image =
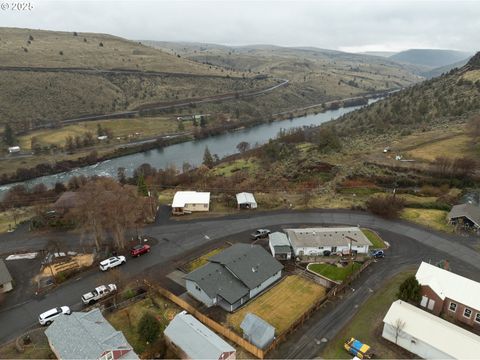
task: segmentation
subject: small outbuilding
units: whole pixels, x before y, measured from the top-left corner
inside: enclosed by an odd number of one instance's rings
[[[190,314],[183,311],[175,316],[174,318],[166,328],[164,332],[165,338],[167,343],[174,352],[182,359],[202,359],[225,360],[236,360],[236,350],[220,337]]]
[[[0,260],[0,293],[5,293],[11,291],[13,288],[13,281],[12,277],[7,268],[5,263],[1,258]]]
[[[429,359],[478,359],[480,348],[480,337],[475,334],[427,312],[401,300],[396,300],[391,306],[383,320],[384,324],[382,337],[392,342],[414,354],[422,358]]]
[[[465,203],[467,204],[454,205],[448,215],[448,219],[450,223],[457,225],[462,225],[467,228],[472,228],[480,231],[480,207],[469,203]]]
[[[275,328],[265,321],[256,315],[251,313],[247,313],[245,317],[240,326],[243,331],[243,337],[251,343],[261,349],[264,349],[270,345],[273,341],[275,337]]]
[[[269,235],[269,247],[273,257],[279,260],[287,260],[291,259],[292,249],[290,243],[286,234],[279,232],[275,232],[270,234]]]
[[[237,203],[238,205],[238,209],[256,209],[257,207],[257,203],[253,194],[251,193],[244,192],[236,194]]]
[[[21,149],[19,146],[10,146],[12,147],[8,147],[8,151],[10,154],[15,153],[19,153]]]
[[[187,214],[193,212],[208,212],[210,203],[210,192],[183,191],[179,191],[175,193],[171,207],[172,207],[172,215],[178,215]]]

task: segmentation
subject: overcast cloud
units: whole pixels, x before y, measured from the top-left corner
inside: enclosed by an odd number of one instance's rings
[[[271,1],[143,1],[33,0],[33,11],[16,12],[9,10],[0,10],[0,26],[70,31],[107,33],[131,39],[204,42],[234,45],[259,44],[271,44],[287,46],[311,46],[348,51],[396,51],[412,48],[438,48],[477,51],[480,43],[480,1]],[[0,3],[13,4],[13,0],[0,0]]]

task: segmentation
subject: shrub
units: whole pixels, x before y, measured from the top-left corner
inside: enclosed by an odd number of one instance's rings
[[[138,327],[138,333],[141,338],[147,342],[151,343],[155,341],[160,333],[161,327],[159,322],[153,314],[146,312],[142,317],[139,322]]]
[[[391,195],[386,197],[380,196],[372,197],[366,202],[366,206],[369,211],[374,214],[387,218],[396,218],[404,207],[404,203],[403,199]]]
[[[421,299],[421,292],[420,294],[421,287],[415,276],[411,275],[400,285],[399,290],[397,294],[398,299],[415,304],[419,303]]]

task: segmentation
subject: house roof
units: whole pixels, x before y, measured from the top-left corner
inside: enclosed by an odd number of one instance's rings
[[[250,289],[253,289],[275,274],[283,268],[283,265],[275,259],[259,245],[240,244],[235,244],[218,254],[212,256],[207,264],[186,275],[184,279],[195,281],[211,298],[215,298],[217,294],[232,304],[244,296],[248,294]]]
[[[253,194],[251,193],[244,192],[236,194],[237,203],[240,204],[256,204],[256,201]]]
[[[12,278],[5,263],[1,258],[0,261],[0,284],[6,284],[12,281]]]
[[[113,350],[123,350],[127,351],[120,359],[139,359],[126,339],[121,331],[116,331],[113,327],[102,315],[99,309],[95,309],[88,312],[74,312],[70,315],[61,315],[48,327],[45,333],[48,338],[49,342],[59,357],[63,359],[95,359],[100,357],[103,353]]]
[[[251,313],[247,313],[244,318],[240,326],[243,331],[244,335],[247,335],[250,340],[256,344],[260,345],[262,347],[270,343],[274,339],[275,328],[261,318],[256,315]]]
[[[480,207],[469,203],[465,203],[467,204],[454,205],[448,215],[448,219],[450,220],[461,217],[465,217],[476,224],[476,225],[480,227]]]
[[[383,322],[390,325],[395,326],[398,318],[405,322],[402,331],[419,340],[426,343],[444,353],[452,358],[461,359],[478,359],[479,356],[478,351],[480,348],[480,337],[439,317],[429,313],[401,300],[397,300],[392,304],[385,317]]]
[[[172,204],[171,206],[175,208],[178,207],[183,207],[187,204],[210,204],[210,192],[183,191],[179,191],[175,193]]]
[[[72,208],[76,206],[79,200],[79,197],[77,193],[72,191],[66,191],[60,196],[54,204],[54,207],[57,208],[68,209]]]
[[[334,228],[315,228],[293,229],[289,229],[285,230],[293,247],[311,247],[334,246],[342,246],[349,245],[350,240],[346,238],[347,236],[356,240],[356,242],[352,242],[352,246],[356,246],[373,245],[358,227],[336,227]]]
[[[422,285],[429,286],[442,300],[448,298],[463,304],[466,306],[480,311],[480,283],[430,264],[422,262],[416,274],[417,281]]]
[[[235,352],[235,349],[220,337],[190,314],[183,311],[175,316],[165,330],[164,333],[170,340],[186,354],[189,359],[219,359],[224,352]]]
[[[270,234],[269,235],[269,243],[273,246],[286,246],[290,247],[290,243],[286,234],[284,233],[278,232],[274,232]]]

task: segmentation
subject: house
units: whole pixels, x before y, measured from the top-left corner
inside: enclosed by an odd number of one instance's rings
[[[295,256],[299,257],[304,256],[315,256],[322,255],[325,250],[332,252],[344,252],[350,250],[354,252],[366,254],[372,244],[358,227],[342,227],[328,228],[323,228],[286,229],[285,231],[294,251]]]
[[[4,261],[0,258],[0,293],[5,293],[11,291],[13,288],[13,280]]]
[[[165,339],[167,343],[181,359],[203,359],[226,360],[236,360],[236,350],[220,337],[190,314],[184,311],[176,315],[164,331]]]
[[[455,224],[459,224],[464,226],[468,228],[472,228],[480,231],[480,207],[469,203],[462,204],[453,206],[447,217],[450,223]]]
[[[480,337],[439,317],[433,315],[401,300],[397,300],[392,304],[383,321],[384,325],[382,335],[382,337],[392,342],[414,354],[422,358],[429,359],[478,359],[480,348]]]
[[[243,337],[251,343],[261,349],[265,349],[269,345],[272,343],[275,337],[275,328],[265,321],[256,315],[251,313],[247,313],[245,317],[240,326],[243,331]]]
[[[283,266],[260,246],[238,243],[230,247],[208,259],[208,263],[185,276],[187,290],[190,295],[208,307],[217,305],[228,311],[233,311],[280,279]]]
[[[179,191],[175,193],[171,207],[172,207],[172,215],[179,215],[187,213],[205,211],[209,212],[210,198],[210,192],[183,191]]]
[[[87,312],[74,312],[70,315],[61,315],[49,326],[45,332],[52,351],[59,359],[98,359],[105,360],[128,359],[140,359],[125,338],[122,332],[115,330],[111,324],[105,319],[98,308]]]
[[[8,147],[8,152],[11,154],[15,153],[19,153],[21,149],[19,146],[10,146],[12,147]]]
[[[237,204],[238,209],[256,209],[257,207],[257,203],[252,193],[243,192],[241,193],[236,194]]]
[[[63,213],[75,207],[79,204],[80,198],[79,200],[79,195],[75,192],[71,191],[67,191],[63,193],[62,194],[53,205],[54,210]]]
[[[279,260],[287,260],[291,259],[292,250],[290,243],[286,234],[279,232],[275,232],[270,234],[269,235],[269,247],[273,257]]]
[[[443,314],[471,326],[480,327],[480,283],[427,263],[422,262],[416,274],[416,278],[421,286],[421,293],[422,297],[420,306],[431,312],[435,315]]]

